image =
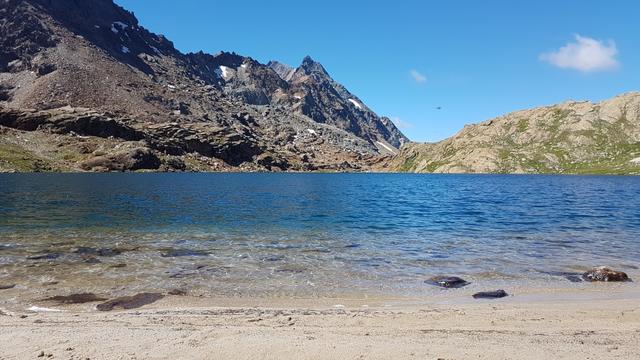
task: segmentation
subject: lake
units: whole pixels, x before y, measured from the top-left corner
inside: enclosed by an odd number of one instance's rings
[[[0,174],[0,283],[16,283],[21,297],[36,298],[52,290],[124,293],[182,288],[203,296],[325,297],[404,296],[423,298],[439,294],[440,290],[423,282],[433,275],[457,275],[469,280],[476,288],[517,286],[560,287],[585,287],[584,283],[574,284],[555,272],[580,272],[597,265],[608,265],[637,276],[640,262],[640,177],[571,176],[356,174]]]

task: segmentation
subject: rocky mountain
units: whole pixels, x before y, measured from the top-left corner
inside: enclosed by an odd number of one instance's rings
[[[274,61],[266,64],[232,53],[180,53],[169,40],[142,27],[134,15],[108,0],[0,0],[0,171],[58,170],[62,171],[157,170],[228,171],[278,170],[366,170],[382,156],[395,153],[407,140],[388,118],[379,117],[360,100],[331,78],[322,65],[307,57],[298,68],[292,68]]]
[[[384,170],[436,173],[560,173],[583,174],[640,174],[640,93],[635,92],[622,95],[599,103],[583,102],[568,102],[557,105],[516,112],[475,125],[467,126],[453,137],[434,144],[412,144],[405,146],[397,156],[382,164]]]

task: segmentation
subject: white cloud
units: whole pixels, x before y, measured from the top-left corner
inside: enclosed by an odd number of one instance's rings
[[[414,125],[411,123],[407,122],[403,120],[398,117],[393,117],[391,120],[399,129],[404,130],[408,129],[413,128]]]
[[[547,62],[560,68],[578,70],[584,72],[592,72],[616,69],[620,64],[616,58],[618,54],[618,50],[614,41],[610,40],[606,42],[583,36],[575,35],[576,42],[569,43],[557,50],[557,51],[540,55],[540,60]]]
[[[418,83],[426,83],[427,81],[427,77],[418,71],[414,69],[410,70],[410,75],[413,80]]]

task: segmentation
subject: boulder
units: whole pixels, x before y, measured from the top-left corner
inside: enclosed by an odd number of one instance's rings
[[[469,285],[470,283],[458,277],[452,276],[435,276],[425,281],[425,283],[446,288],[460,288]]]
[[[0,290],[6,290],[14,288],[17,285],[13,284],[0,284]]]
[[[506,297],[508,296],[508,292],[507,294],[506,291],[502,290],[495,290],[497,291],[480,292],[473,295],[474,300],[475,299],[496,299]]]
[[[618,271],[616,271],[606,267],[597,267],[593,269],[584,273],[582,276],[585,281],[594,282],[617,282],[630,281],[630,279],[626,273]]]
[[[55,64],[45,63],[38,65],[36,72],[37,72],[38,76],[43,76],[51,73],[57,70],[57,68]]]

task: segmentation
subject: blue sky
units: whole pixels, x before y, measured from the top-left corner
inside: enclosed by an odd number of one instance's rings
[[[390,1],[331,0],[317,1],[282,1],[246,0],[242,1],[160,0],[116,0],[120,5],[135,12],[142,25],[154,32],[164,34],[182,51],[234,51],[265,63],[273,59],[296,67],[307,54],[322,63],[336,80],[342,83],[377,113],[394,119],[413,141],[437,141],[454,134],[466,124],[479,122],[511,111],[570,100],[601,100],[624,92],[640,90],[640,28],[637,17],[640,12],[640,1],[553,0],[519,1],[506,0]]]

